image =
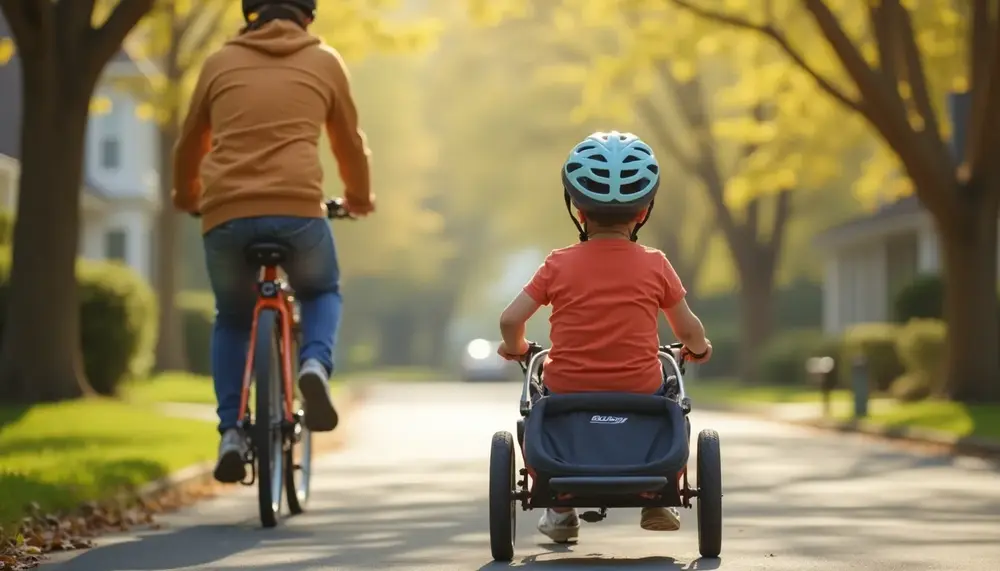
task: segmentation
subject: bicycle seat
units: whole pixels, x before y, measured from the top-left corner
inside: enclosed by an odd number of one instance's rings
[[[287,258],[290,253],[290,249],[287,245],[276,242],[257,242],[249,245],[245,251],[247,262],[252,265],[259,267],[269,267],[281,265]]]

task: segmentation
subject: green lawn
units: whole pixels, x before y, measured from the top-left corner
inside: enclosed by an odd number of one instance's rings
[[[211,377],[178,372],[169,372],[149,379],[132,382],[125,389],[123,395],[129,401],[140,403],[171,402],[178,403],[209,404],[214,405],[216,401]]]
[[[171,372],[162,374],[147,380],[136,381],[128,385],[123,392],[124,398],[132,402],[143,403],[161,403],[165,402],[215,405],[216,401],[211,377],[179,372]],[[331,385],[334,394],[343,384],[343,378],[335,378]],[[254,386],[251,386],[251,401],[254,394]]]
[[[148,406],[97,398],[63,403],[38,405],[30,407],[0,406],[0,526],[17,522],[28,502],[37,502],[43,510],[58,510],[74,508],[83,502],[107,497],[118,490],[134,487],[214,456],[217,438],[214,423],[164,417]]]
[[[894,403],[890,406],[873,409],[868,420],[873,423],[891,427],[918,427],[935,430],[952,435],[962,437],[971,436],[1000,442],[1000,405],[969,405],[947,401],[934,400],[911,403]]]
[[[746,386],[733,379],[696,379],[687,381],[686,390],[696,405],[699,400],[712,403],[737,404],[769,404],[821,402],[821,394],[818,388],[798,385],[790,386],[779,385],[771,386]],[[845,402],[850,400],[850,392],[845,390],[835,390],[832,395],[832,402]]]
[[[1000,405],[968,405],[948,401],[930,400],[913,403],[901,403],[884,397],[870,401],[868,421],[873,424],[895,427],[918,427],[936,430],[956,436],[973,436],[1000,441]],[[815,387],[791,386],[745,386],[732,379],[689,380],[687,388],[696,409],[699,401],[704,403],[777,405],[807,403],[820,403],[821,394]],[[836,418],[847,419],[852,416],[852,395],[850,391],[841,389],[832,394],[832,413]],[[815,413],[820,414],[818,406]]]

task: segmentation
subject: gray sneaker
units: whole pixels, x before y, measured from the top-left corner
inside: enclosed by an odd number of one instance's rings
[[[308,359],[301,367],[299,372],[298,383],[304,402],[304,423],[307,429],[314,432],[328,432],[334,430],[338,424],[339,418],[330,395],[328,381],[329,375],[324,366],[318,361],[314,359]]]
[[[580,528],[580,524],[578,516],[575,510],[569,512],[561,513],[555,512],[550,509],[546,509],[538,522],[537,529],[556,543],[566,543],[577,540]]]
[[[245,437],[237,428],[230,428],[223,433],[219,447],[218,458],[214,472],[214,476],[217,481],[224,483],[237,483],[243,481],[246,477],[246,471],[245,458],[247,449]]]

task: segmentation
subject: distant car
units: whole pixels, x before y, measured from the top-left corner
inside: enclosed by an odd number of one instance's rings
[[[463,354],[461,366],[463,381],[503,381],[512,379],[517,366],[501,358],[497,353],[499,342],[482,339],[474,339],[468,343]]]

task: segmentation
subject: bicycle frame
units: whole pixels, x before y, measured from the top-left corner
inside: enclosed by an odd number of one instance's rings
[[[530,386],[532,377],[539,374],[546,357],[550,349],[542,349],[533,353],[524,369],[524,381],[520,401],[520,412],[522,416],[529,416],[532,406],[530,395]],[[665,370],[673,373],[677,380],[679,392],[677,399],[682,405],[687,399],[686,389],[684,384],[682,367],[680,365],[680,358],[672,348],[669,352],[658,350],[658,357]]]
[[[284,420],[289,423],[294,423],[293,403],[294,391],[292,369],[292,326],[293,320],[292,295],[285,287],[279,275],[277,266],[266,266],[261,269],[262,276],[258,280],[258,298],[254,309],[249,348],[243,378],[240,409],[244,416],[240,423],[241,429],[247,418],[251,381],[255,364],[254,348],[258,331],[258,319],[262,310],[268,309],[275,310],[280,318],[280,343],[279,358],[281,362],[282,384],[284,389],[283,412]],[[269,390],[269,388],[258,386],[258,390]],[[259,417],[261,411],[255,411]]]

